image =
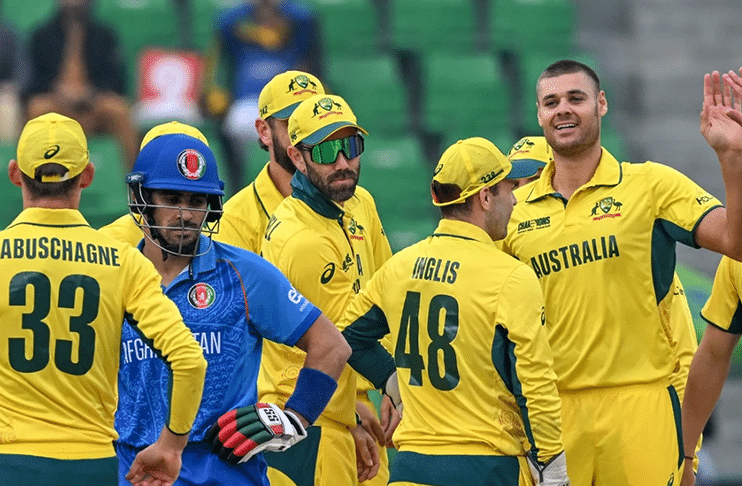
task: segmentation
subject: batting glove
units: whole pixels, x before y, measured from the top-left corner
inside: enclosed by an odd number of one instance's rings
[[[257,403],[253,405],[232,410],[221,416],[216,423],[209,428],[204,439],[211,444],[212,451],[228,463],[234,465],[247,461],[256,454],[263,451],[283,451],[306,437],[307,433],[297,416],[289,410],[283,410],[276,405],[269,403]]]
[[[383,393],[390,397],[395,408],[401,417],[403,410],[403,405],[400,392],[396,370],[388,379],[384,387]]]
[[[561,452],[546,463],[542,463],[533,458],[531,454],[527,454],[528,464],[533,478],[535,482],[536,486],[570,486],[570,481],[567,474],[566,459],[565,453]]]

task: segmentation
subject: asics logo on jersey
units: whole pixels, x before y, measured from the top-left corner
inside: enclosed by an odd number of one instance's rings
[[[335,264],[331,262],[332,263],[329,263],[325,266],[322,274],[320,280],[322,284],[326,284],[331,280],[334,275],[335,271]]]
[[[622,203],[616,200],[612,197],[606,197],[595,203],[595,204],[589,216],[594,216],[593,221],[600,220],[606,218],[613,218],[621,216],[620,210],[622,209]],[[603,215],[598,215],[598,210],[602,211]]]
[[[44,153],[44,159],[50,159],[56,155],[60,150],[60,146],[59,145],[55,145]]]

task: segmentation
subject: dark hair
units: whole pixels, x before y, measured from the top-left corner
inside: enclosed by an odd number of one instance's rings
[[[35,170],[35,178],[31,178],[26,173],[20,172],[30,196],[34,199],[45,198],[50,197],[54,198],[59,197],[67,197],[72,189],[76,186],[80,174],[70,179],[59,182],[42,182],[42,176],[63,176],[69,171],[64,166],[54,163],[48,163],[42,165]]]
[[[578,61],[568,59],[564,59],[553,63],[550,65],[542,72],[537,81],[537,87],[543,78],[551,78],[567,74],[582,72],[584,73],[594,81],[596,89],[596,93],[600,91],[600,81],[598,76],[592,68]]]
[[[444,203],[449,201],[453,201],[459,198],[461,194],[461,190],[456,184],[442,184],[437,181],[433,181],[431,185],[432,195],[437,202]],[[442,206],[439,207],[442,217],[454,217],[469,213],[472,207],[472,195],[459,203]]]

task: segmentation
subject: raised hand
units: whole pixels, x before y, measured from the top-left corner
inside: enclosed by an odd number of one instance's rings
[[[742,151],[742,78],[732,70],[722,75],[717,71],[704,75],[704,97],[703,106],[700,117],[700,131],[709,144],[717,153],[729,151]]]

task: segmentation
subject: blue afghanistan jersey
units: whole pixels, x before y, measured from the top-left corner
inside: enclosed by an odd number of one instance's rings
[[[196,258],[165,290],[165,294],[176,303],[187,325],[202,348],[208,364],[202,402],[190,436],[190,442],[203,440],[206,430],[226,411],[257,402],[256,380],[260,364],[263,338],[293,346],[320,315],[320,311],[293,288],[276,267],[254,253],[215,241],[207,254]],[[148,345],[146,339],[127,323],[123,328],[120,367],[118,378],[119,402],[115,423],[121,442],[138,448],[155,442],[167,418],[170,375],[165,365]],[[202,236],[201,245],[209,245],[208,239]]]

